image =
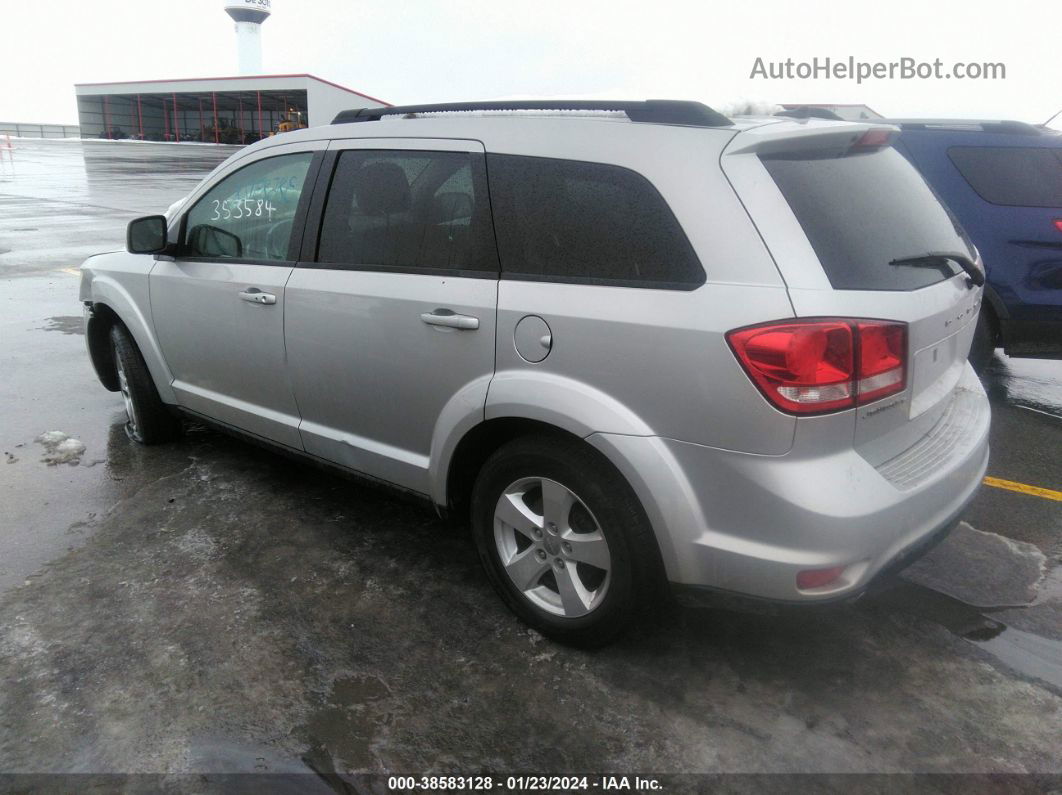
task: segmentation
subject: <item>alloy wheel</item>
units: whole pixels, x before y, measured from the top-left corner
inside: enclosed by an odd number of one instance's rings
[[[128,379],[121,357],[116,351],[115,355],[116,369],[120,391],[124,401],[128,419],[127,424],[127,428],[130,434],[135,438],[139,431],[139,420],[135,404],[131,395]]]
[[[600,605],[608,589],[612,562],[608,544],[597,520],[579,497],[561,483],[547,478],[532,477],[518,480],[504,490],[496,505],[494,519],[494,537],[498,555],[507,576],[529,602],[555,616],[575,618],[588,614]]]

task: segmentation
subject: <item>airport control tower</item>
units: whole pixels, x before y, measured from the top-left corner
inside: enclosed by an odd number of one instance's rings
[[[226,0],[225,10],[235,23],[238,45],[238,66],[240,75],[254,75],[262,73],[261,34],[261,24],[271,15],[271,0]]]

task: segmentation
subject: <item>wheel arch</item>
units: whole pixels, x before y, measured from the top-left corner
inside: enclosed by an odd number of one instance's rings
[[[997,345],[1004,347],[1009,336],[1008,329],[1010,315],[1005,304],[992,285],[986,284],[983,290],[983,311],[986,311],[997,333]]]
[[[652,520],[652,515],[658,513],[645,504],[644,491],[636,487],[624,471],[627,467],[613,459],[613,447],[593,443],[588,439],[559,426],[528,417],[508,416],[485,420],[467,431],[454,448],[446,474],[446,513],[451,520],[460,521],[469,517],[472,491],[477,477],[488,458],[497,450],[512,440],[527,436],[547,436],[576,443],[591,451],[615,473],[629,489],[640,507],[644,518],[650,528],[654,557],[648,574],[657,588],[666,585],[668,569],[657,526]]]
[[[496,448],[519,435],[541,433],[558,434],[584,441],[594,433],[605,432],[650,436],[653,432],[642,419],[619,401],[587,384],[560,375],[517,370],[498,372],[489,377],[470,382],[451,399],[440,416],[432,443],[429,478],[431,495],[435,503],[449,511],[459,510],[471,489],[466,471],[470,460],[480,466]]]
[[[100,303],[89,306],[91,310],[86,323],[86,342],[91,362],[100,382],[108,391],[117,392],[119,388],[113,349],[110,338],[111,327],[121,322],[116,313],[106,304]]]
[[[171,385],[173,379],[164,359],[148,318],[130,293],[114,279],[101,273],[96,273],[92,281],[92,295],[89,305],[93,313],[85,332],[94,367],[104,387],[112,391],[117,391],[117,380],[114,371],[113,355],[108,351],[101,355],[99,350],[110,346],[108,335],[111,327],[116,323],[123,325],[131,335],[145,361],[161,400],[168,404],[176,404],[176,398]],[[97,329],[96,317],[101,321]],[[146,290],[143,301],[147,301]]]
[[[562,437],[579,442],[583,441],[579,436],[554,425],[526,417],[512,416],[485,420],[467,430],[455,446],[445,471],[443,499],[441,503],[449,515],[458,518],[467,516],[473,487],[478,474],[489,457],[498,449],[511,440],[525,436],[549,435]]]

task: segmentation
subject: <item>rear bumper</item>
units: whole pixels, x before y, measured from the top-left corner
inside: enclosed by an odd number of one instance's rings
[[[939,528],[931,531],[900,552],[859,588],[847,589],[836,595],[814,600],[811,604],[824,605],[856,601],[879,584],[887,581],[928,553],[946,538],[959,523],[962,512],[970,500],[956,514]],[[756,601],[773,604],[809,604],[809,599],[789,600],[767,599],[706,586],[670,583],[670,590],[678,603],[692,607],[719,607],[720,596],[731,597],[736,596],[749,602]]]
[[[658,438],[597,435],[590,437],[622,470],[642,500],[657,535],[669,580],[676,586],[693,586],[788,602],[818,602],[849,598],[862,592],[879,573],[912,557],[918,549],[951,527],[979,487],[987,467],[989,414],[983,390],[977,382],[957,391],[955,400],[973,401],[963,433],[950,435],[947,455],[936,459],[932,470],[901,486],[888,477],[888,466],[874,467],[853,448],[822,456],[755,456]],[[844,567],[843,575],[831,585],[811,590],[797,589],[796,576],[799,571]]]

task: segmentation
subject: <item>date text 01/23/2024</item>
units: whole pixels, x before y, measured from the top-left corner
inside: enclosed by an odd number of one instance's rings
[[[462,791],[526,791],[549,792],[588,790],[613,791],[661,791],[662,787],[658,779],[635,776],[543,776],[531,775],[496,777],[485,775],[472,776],[391,776],[388,780],[388,789],[392,791],[437,791],[441,790]]]

